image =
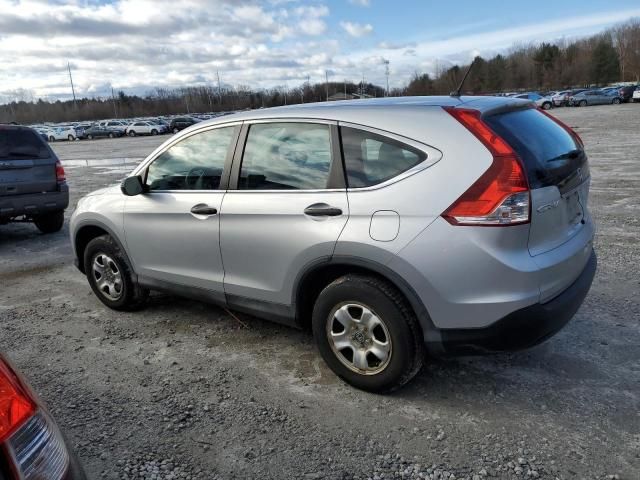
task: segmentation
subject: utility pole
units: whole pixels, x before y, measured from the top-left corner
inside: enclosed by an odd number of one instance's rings
[[[326,89],[326,101],[330,100],[329,99],[329,93],[328,76],[328,70],[325,70]]]
[[[216,71],[218,86],[218,93],[221,106],[222,104],[222,99],[221,84],[220,80],[219,71]]]
[[[385,67],[386,83],[386,95],[384,96],[389,96],[389,76],[390,72],[389,65],[390,64],[389,60],[384,60]]]
[[[114,91],[113,86],[111,86],[112,101],[114,110],[114,118],[116,118],[118,117],[116,103]]]
[[[71,87],[72,91],[74,106],[74,108],[77,108],[76,101],[75,91],[73,82],[72,77],[72,75],[70,67],[70,63],[68,61],[68,69]]]

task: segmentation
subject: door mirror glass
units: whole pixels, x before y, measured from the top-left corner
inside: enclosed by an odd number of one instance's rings
[[[142,177],[138,175],[125,178],[121,185],[121,189],[122,193],[128,196],[135,196],[140,194],[144,192],[144,187]]]

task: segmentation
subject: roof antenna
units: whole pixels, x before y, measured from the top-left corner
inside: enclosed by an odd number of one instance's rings
[[[461,96],[461,92],[465,82],[472,69],[478,58],[478,56],[476,56],[471,63],[468,68],[457,89],[451,92],[449,96],[458,98]]]

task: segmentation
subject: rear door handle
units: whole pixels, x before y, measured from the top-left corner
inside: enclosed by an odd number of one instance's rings
[[[319,217],[320,216],[340,216],[344,212],[339,208],[333,207],[328,205],[324,203],[316,203],[318,204],[313,204],[304,209],[304,213],[309,216]]]
[[[192,214],[201,215],[215,215],[218,213],[216,208],[208,206],[207,204],[197,204],[191,208],[191,212]]]

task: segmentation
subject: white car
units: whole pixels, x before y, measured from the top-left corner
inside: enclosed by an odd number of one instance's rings
[[[637,89],[633,92],[632,99],[633,102],[640,102],[640,88],[635,88]]]
[[[149,121],[138,121],[128,126],[125,131],[125,134],[133,137],[137,135],[157,135],[163,131],[164,127],[161,125],[156,124]]]
[[[76,140],[77,136],[76,131],[73,126],[66,125],[62,126],[49,126],[39,129],[42,133],[46,134],[48,141],[51,142],[58,140],[65,140],[72,141]]]
[[[533,92],[531,93],[520,94],[513,97],[514,98],[522,99],[526,99],[534,101],[537,106],[545,110],[547,110],[553,107],[552,99],[549,97],[545,97]]]

